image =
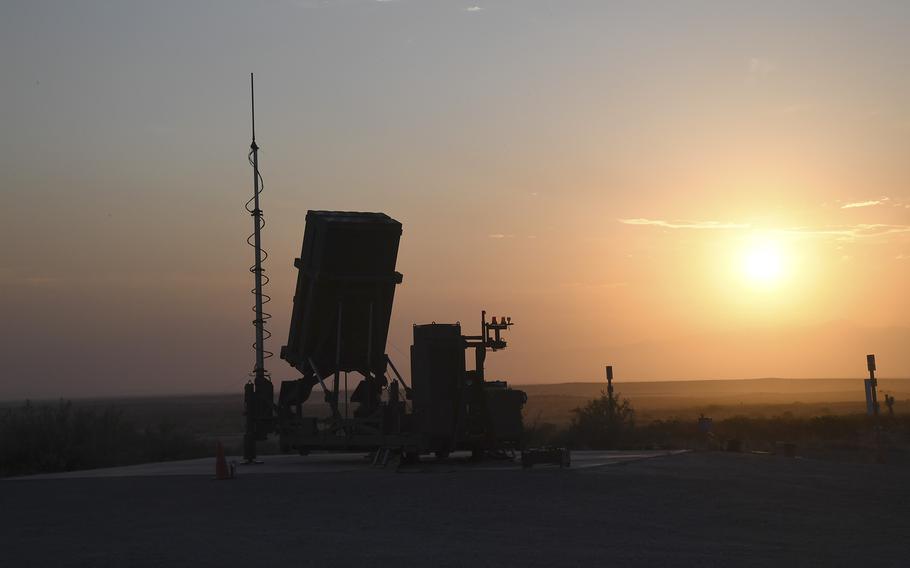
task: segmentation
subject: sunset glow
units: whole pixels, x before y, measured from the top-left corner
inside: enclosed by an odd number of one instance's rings
[[[4,198],[0,306],[8,322],[5,397],[201,391],[238,392],[251,362],[249,213],[249,72],[255,72],[264,217],[272,352],[285,343],[307,209],[385,212],[404,224],[397,269],[405,276],[396,293],[386,350],[399,368],[407,368],[413,323],[478,320],[481,309],[514,317],[509,356],[490,358],[488,375],[521,384],[600,379],[605,360],[625,379],[862,376],[862,356],[874,350],[882,360],[882,376],[910,376],[910,72],[910,3],[810,2],[786,4],[759,2],[492,2],[478,6],[412,1],[179,3],[13,2],[0,20],[4,133],[0,145]],[[268,361],[276,381],[294,377],[296,372],[276,357]]]

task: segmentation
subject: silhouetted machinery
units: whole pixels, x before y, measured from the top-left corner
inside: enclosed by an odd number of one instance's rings
[[[340,450],[399,451],[406,460],[431,451],[442,457],[455,450],[469,450],[476,454],[520,447],[525,392],[509,388],[504,381],[485,381],[484,362],[488,351],[503,350],[507,345],[502,334],[512,325],[511,318],[488,319],[482,311],[480,335],[463,335],[460,323],[414,325],[411,352],[411,386],[407,385],[385,351],[395,287],[403,278],[395,269],[402,225],[383,213],[308,211],[301,258],[294,260],[298,275],[288,341],[279,355],[304,376],[295,380],[282,381],[276,405],[271,381],[266,379],[248,383],[245,390],[246,432],[244,450],[246,460],[255,459],[257,441],[277,432],[282,451]],[[315,412],[312,404],[306,404],[315,390],[321,394],[327,411]],[[352,392],[347,389],[347,373],[356,373],[360,378]],[[473,351],[474,370],[466,369],[465,350]]]

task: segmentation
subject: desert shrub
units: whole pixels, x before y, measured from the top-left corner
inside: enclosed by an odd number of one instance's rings
[[[541,422],[540,418],[542,413],[538,412],[535,418],[524,426],[522,436],[522,447],[540,447],[554,445],[555,438],[560,434],[560,430],[555,424],[548,422]]]
[[[788,412],[769,418],[760,418],[737,416],[716,423],[715,433],[720,437],[728,439],[735,438],[760,443],[773,443],[777,441],[820,441],[849,440],[870,435],[874,422],[868,417],[862,414],[846,415],[826,415],[810,417],[795,417]]]
[[[679,418],[664,420],[655,420],[642,426],[636,427],[635,438],[640,447],[658,449],[676,449],[692,447],[702,436],[698,430],[697,422],[693,420],[683,420]]]
[[[584,406],[573,410],[573,415],[567,434],[568,446],[598,449],[617,449],[627,447],[634,443],[634,409],[629,401],[619,396],[611,397],[603,392],[600,397],[591,401]]]
[[[28,402],[20,407],[7,409],[0,416],[0,475],[11,475],[84,469],[144,462],[197,457],[206,454],[206,448],[195,436],[171,425],[162,425],[141,429],[124,419],[122,412],[112,406],[101,410],[76,408],[70,401],[61,401],[54,405],[38,405]]]

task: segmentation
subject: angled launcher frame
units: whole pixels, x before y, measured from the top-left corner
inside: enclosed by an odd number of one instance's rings
[[[511,389],[502,381],[485,382],[483,369],[486,352],[507,347],[501,333],[511,327],[511,320],[481,317],[481,335],[462,336],[460,324],[429,324],[415,327],[411,358],[413,388],[408,386],[385,352],[395,288],[403,279],[395,269],[402,225],[383,213],[311,211],[307,213],[302,253],[294,263],[298,273],[287,345],[283,346],[279,355],[304,376],[281,383],[277,406],[270,388],[258,393],[252,384],[246,390],[248,456],[255,456],[255,442],[277,431],[283,451],[400,449],[411,457],[430,450],[442,455],[456,449],[482,450],[520,445],[521,408],[526,399],[524,392]],[[328,416],[306,415],[304,405],[315,389],[320,390],[328,408]],[[353,371],[362,377],[353,393],[341,388],[341,377]],[[475,370],[465,370],[464,351],[474,349]],[[350,413],[350,402],[358,406]]]

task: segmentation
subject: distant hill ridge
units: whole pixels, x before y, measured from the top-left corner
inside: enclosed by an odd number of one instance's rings
[[[864,401],[863,378],[812,379],[759,378],[755,379],[717,379],[641,381],[616,379],[614,383],[616,391],[632,399],[648,398],[653,399],[709,399],[724,402],[741,398],[756,403],[770,402],[859,401]],[[241,393],[211,392],[206,393],[117,395],[86,397],[61,397],[95,403],[142,404],[165,401],[204,405],[208,404],[217,405],[226,402],[240,406]],[[510,386],[526,391],[532,397],[551,396],[595,398],[606,388],[606,382],[585,382],[579,381],[538,384],[524,384],[509,380]],[[879,378],[879,389],[901,399],[910,399],[910,378]],[[0,407],[21,404],[25,399],[14,398],[0,401]],[[36,402],[56,402],[61,398],[32,398]],[[315,404],[320,397],[313,397],[309,403]]]
[[[754,379],[631,381],[614,380],[614,388],[625,396],[632,398],[656,396],[661,397],[704,398],[759,395],[774,396],[811,395],[812,400],[823,394],[833,396],[830,400],[864,399],[864,387],[862,378],[812,379],[762,378]],[[529,395],[572,396],[595,396],[606,387],[606,381],[598,382],[575,382],[544,384],[514,384],[516,388],[524,389]],[[891,379],[879,379],[879,389],[900,398],[910,398],[910,379]]]

